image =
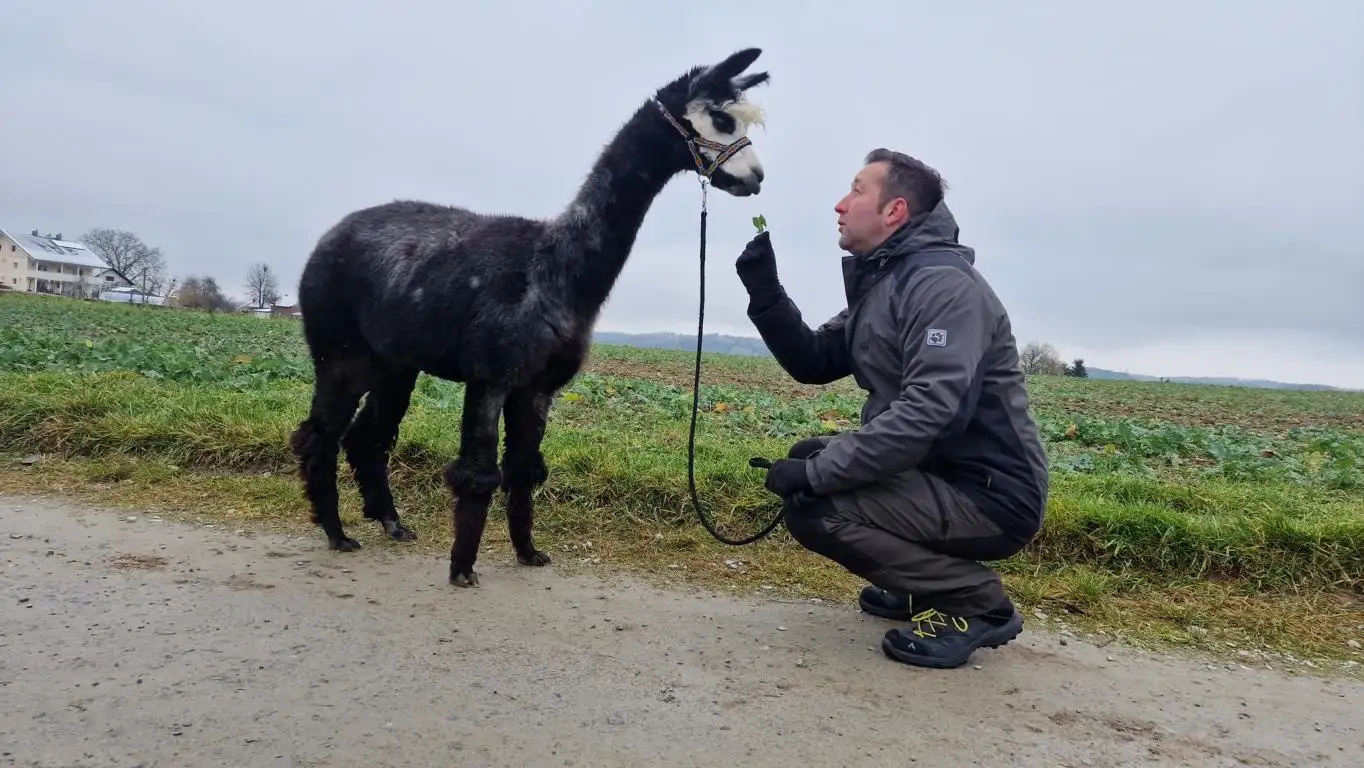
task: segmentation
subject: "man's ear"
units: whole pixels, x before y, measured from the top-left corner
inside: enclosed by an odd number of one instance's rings
[[[896,197],[887,203],[884,211],[884,215],[887,220],[896,220],[897,226],[906,222],[911,217],[907,200],[902,197]]]

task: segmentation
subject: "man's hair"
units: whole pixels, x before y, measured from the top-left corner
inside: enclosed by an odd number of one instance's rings
[[[883,208],[888,202],[902,196],[909,204],[911,215],[930,210],[942,200],[947,184],[936,170],[916,159],[903,153],[884,148],[877,148],[867,154],[864,163],[869,164],[879,162],[886,163],[888,167],[878,206]]]

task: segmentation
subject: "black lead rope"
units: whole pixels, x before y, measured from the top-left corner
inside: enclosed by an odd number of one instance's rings
[[[698,327],[693,389],[694,390],[688,450],[688,481],[691,498],[698,518],[705,529],[719,542],[733,546],[741,546],[753,543],[769,535],[783,521],[780,507],[772,520],[758,533],[742,539],[729,539],[719,532],[704,515],[697,492],[695,481],[695,440],[699,406],[700,375],[704,325],[706,232],[707,214],[705,201],[706,193],[706,181],[702,179],[702,205],[700,221],[700,294],[698,312]],[[765,458],[753,457],[748,461],[751,468],[769,469],[772,463]]]

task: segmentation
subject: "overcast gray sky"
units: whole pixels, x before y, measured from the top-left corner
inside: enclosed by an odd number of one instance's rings
[[[965,241],[1010,310],[1020,342],[1043,339],[1095,366],[1160,375],[1239,375],[1364,387],[1364,4],[1354,0],[1181,2],[889,3],[690,2],[655,6],[627,0],[496,3],[235,0],[230,3],[67,0],[7,3],[0,61],[6,99],[0,122],[0,226],[76,234],[92,227],[126,228],[164,249],[174,274],[210,273],[239,296],[251,261],[274,264],[290,293],[315,238],[351,209],[396,198],[421,198],[493,211],[552,216],[571,197],[600,148],[644,97],[686,68],[755,45],[773,81],[754,92],[770,123],[752,136],[768,176],[762,196],[740,200],[711,192],[706,330],[753,335],[732,261],[752,234],[750,216],[763,212],[770,224],[784,282],[813,326],[842,305],[834,206],[869,148],[885,145],[916,155],[943,172]],[[677,177],[655,203],[598,327],[631,331],[695,331],[699,186],[692,175]]]

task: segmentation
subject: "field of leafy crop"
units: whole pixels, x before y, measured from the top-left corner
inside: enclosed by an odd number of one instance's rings
[[[1309,632],[1326,644],[1343,642],[1332,622],[1358,609],[1364,582],[1364,394],[1265,390],[1042,377],[1030,382],[1031,401],[1050,453],[1053,489],[1045,530],[1030,550],[1000,565],[1020,599],[1175,635],[1184,624],[1216,622],[1189,615],[1222,610],[1224,621],[1257,638]],[[141,501],[186,504],[267,524],[304,527],[307,516],[287,448],[289,432],[306,413],[312,371],[296,320],[216,315],[0,293],[0,449],[10,454],[38,452],[69,462],[96,486],[139,490]],[[587,368],[557,399],[544,447],[552,478],[541,494],[540,530],[551,547],[585,550],[578,562],[613,561],[647,570],[689,571],[698,578],[776,584],[796,593],[846,596],[854,582],[797,547],[784,533],[742,551],[711,542],[695,522],[686,487],[686,443],[691,404],[691,353],[599,346]],[[802,436],[854,427],[862,398],[851,382],[813,388],[789,381],[772,360],[708,355],[703,362],[702,409],[697,448],[697,484],[706,505],[731,535],[753,531],[775,508],[747,458],[778,455]],[[393,456],[395,496],[424,537],[421,546],[448,548],[447,497],[438,482],[439,467],[457,452],[461,386],[423,376]],[[1272,601],[1308,599],[1318,618],[1289,623]],[[353,533],[370,542],[350,488],[344,516]],[[7,483],[42,473],[0,475]],[[721,565],[739,556],[744,568]]]

